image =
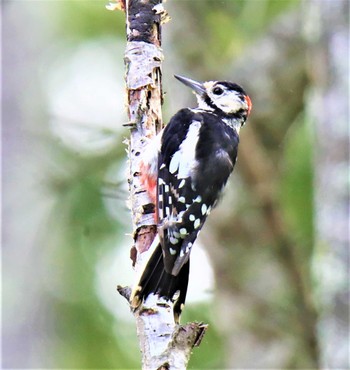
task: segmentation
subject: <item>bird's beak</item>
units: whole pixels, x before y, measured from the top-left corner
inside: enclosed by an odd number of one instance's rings
[[[174,77],[184,84],[189,87],[196,93],[201,96],[205,94],[206,90],[203,84],[193,80],[178,75],[174,75]]]

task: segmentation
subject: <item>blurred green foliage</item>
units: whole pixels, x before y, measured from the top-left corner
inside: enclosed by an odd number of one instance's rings
[[[308,254],[305,257],[309,258],[312,251],[310,248],[314,242],[313,227],[313,201],[314,197],[313,190],[313,145],[312,128],[307,119],[302,116],[297,119],[289,129],[284,141],[284,156],[281,163],[282,171],[280,197],[288,224],[297,241],[303,241],[302,250]]]
[[[67,1],[57,2],[54,6],[56,7],[59,21],[61,25],[60,29],[65,37],[79,41],[104,36],[112,36],[126,39],[125,30],[125,19],[124,14],[120,11],[108,11],[105,6],[108,4],[108,1],[102,0],[85,0],[81,1]]]
[[[210,0],[202,1],[174,1],[173,8],[184,14],[184,21],[173,36],[173,42],[181,56],[182,62],[204,79],[208,79],[208,72],[211,78],[218,78],[218,73],[236,58],[240,56],[257,38],[266,31],[276,17],[298,5],[300,0],[257,0],[226,0],[222,1]]]
[[[58,199],[52,211],[52,217],[48,225],[49,235],[45,236],[48,240],[55,241],[48,253],[47,260],[49,265],[55,265],[61,267],[60,283],[64,292],[59,298],[53,295],[48,302],[53,307],[55,327],[54,331],[58,339],[55,345],[55,365],[60,368],[137,368],[140,360],[131,353],[138,350],[136,336],[133,332],[132,352],[125,351],[125,334],[122,340],[118,334],[120,326],[125,331],[135,332],[133,325],[125,325],[114,317],[101,303],[96,291],[96,265],[102,255],[109,249],[114,247],[115,236],[125,232],[106,210],[102,190],[105,184],[105,177],[109,167],[121,158],[124,151],[121,145],[103,155],[84,157],[63,147],[57,142],[55,150],[56,165],[61,166],[61,170],[52,175],[49,186]],[[124,199],[115,199],[123,213],[127,213]],[[110,293],[117,296],[116,290]],[[60,234],[53,237],[52,232]]]
[[[122,325],[101,305],[95,291],[94,278],[97,257],[103,253],[103,248],[113,248],[107,241],[111,235],[130,231],[124,229],[106,213],[101,194],[105,173],[110,165],[126,158],[120,149],[99,157],[83,158],[72,153],[61,158],[62,164],[70,163],[69,177],[54,182],[58,199],[54,214],[64,214],[63,223],[59,228],[63,231],[61,244],[59,248],[66,273],[64,283],[68,295],[84,290],[84,300],[73,303],[58,301],[53,302],[57,316],[63,318],[57,328],[62,345],[57,345],[57,364],[61,367],[92,368],[139,368],[139,357],[132,354],[138,350],[135,330],[132,325]],[[185,64],[191,69],[195,69],[197,75],[208,76],[220,74],[220,69],[241,54],[263,34],[276,17],[299,4],[296,0],[283,1],[185,1],[171,3],[173,22],[184,22],[176,17],[177,8],[192,22],[185,21],[173,36],[174,49]],[[281,164],[285,170],[280,191],[284,211],[296,238],[306,241],[308,248],[301,247],[300,253],[305,253],[312,244],[312,182],[311,141],[307,126],[301,119],[290,128],[283,145],[285,149]],[[58,8],[64,37],[81,42],[104,35],[124,39],[125,35],[124,15],[120,12],[108,13],[104,8],[104,1],[61,2]],[[186,307],[182,322],[200,319],[211,324],[199,350],[195,349],[190,364],[190,368],[221,368],[225,366],[224,339],[215,327],[215,319],[210,316],[211,309],[207,303]],[[254,265],[250,259],[245,262],[240,254],[240,259],[234,269],[243,281],[250,282],[254,275],[253,269],[242,268]],[[282,306],[291,304],[288,297],[284,304],[277,292],[274,300],[277,307],[274,319],[279,325],[283,325],[283,315],[279,318],[278,313]],[[262,327],[262,333],[269,328],[248,314],[245,318],[248,327]],[[125,339],[118,329],[131,331],[132,347],[125,348]],[[261,306],[256,313],[258,318],[265,310]],[[181,38],[181,44],[175,40]]]
[[[199,317],[202,323],[203,322],[209,325],[209,327],[200,345],[200,349],[194,349],[188,366],[189,369],[200,369],[204,367],[210,369],[219,369],[224,368],[225,364],[224,359],[225,359],[224,352],[223,339],[215,325],[215,309],[213,310],[211,304],[194,304],[193,306],[187,305],[180,320],[184,323],[198,321]]]
[[[115,147],[105,153],[84,155],[78,151],[64,147],[58,140],[49,141],[48,153],[55,165],[54,169],[48,169],[47,187],[56,199],[44,239],[49,241],[44,253],[48,262],[47,274],[59,274],[60,295],[49,289],[46,297],[53,316],[52,363],[58,368],[107,368],[128,369],[141,367],[135,325],[112,314],[101,301],[96,288],[96,267],[102,255],[115,248],[126,247],[117,243],[121,235],[131,232],[131,226],[126,229],[125,224],[111,215],[106,206],[103,191],[108,171],[112,168],[120,169],[126,161],[122,132]],[[172,22],[177,25],[170,38],[173,55],[188,69],[196,72],[196,76],[208,79],[226,77],[225,66],[229,65],[262,37],[277,18],[300,6],[300,0],[201,0],[197,1],[169,1]],[[302,268],[308,275],[308,265],[313,245],[313,142],[308,121],[301,112],[294,122],[280,131],[276,119],[274,129],[276,134],[268,144],[275,144],[283,137],[278,153],[282,176],[278,184],[278,197],[286,220],[297,246],[297,252],[305,264]],[[52,1],[52,12],[55,16],[56,36],[62,44],[66,42],[69,47],[102,37],[115,38],[116,42],[125,40],[125,21],[123,12],[108,12],[105,8],[106,0]],[[226,339],[215,324],[215,309],[212,302],[187,305],[182,318],[182,322],[198,320],[208,322],[210,326],[199,349],[194,349],[189,368],[203,368],[222,369],[225,365]],[[234,272],[241,277],[230,281],[237,291],[246,289],[250,295],[254,290],[250,284],[258,275],[254,269],[259,263],[272,260],[273,248],[269,248],[268,241],[262,240],[260,244],[249,246],[249,237],[233,240],[226,237],[227,233],[223,230],[220,243],[232,244],[232,256],[222,268],[222,275]],[[285,317],[293,298],[281,288],[271,292],[270,303],[274,304],[273,315],[269,315],[265,304],[259,304],[253,307],[254,315],[247,311],[242,317],[247,328],[258,331],[262,339],[275,335],[273,326],[287,331],[291,328],[286,324]],[[262,227],[256,204],[248,206],[251,194],[243,192],[240,198],[235,222],[250,223],[253,231],[259,233]],[[119,186],[113,189],[116,206],[124,219],[128,218],[125,202],[127,196]],[[269,129],[262,126],[256,130],[263,136]],[[110,291],[116,300],[122,300],[115,291]],[[247,255],[247,249],[255,252]],[[266,321],[259,320],[266,315]],[[167,32],[167,24],[162,32]],[[291,365],[299,364],[297,360]]]

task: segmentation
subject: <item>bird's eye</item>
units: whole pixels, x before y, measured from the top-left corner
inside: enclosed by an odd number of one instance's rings
[[[223,89],[219,87],[215,87],[213,90],[213,93],[216,95],[221,95],[223,93]]]

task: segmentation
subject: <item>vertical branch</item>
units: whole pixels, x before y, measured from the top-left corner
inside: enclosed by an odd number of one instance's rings
[[[156,228],[154,224],[154,207],[145,190],[141,187],[139,170],[141,155],[149,138],[153,137],[162,127],[161,108],[162,97],[161,82],[161,63],[163,56],[161,49],[161,36],[160,31],[161,15],[157,11],[156,6],[160,4],[161,0],[138,1],[134,0],[126,0],[127,44],[125,54],[127,101],[129,124],[131,128],[129,146],[129,188],[132,213],[133,231],[137,256],[140,257],[144,251],[147,251],[156,233]]]
[[[130,131],[130,139],[128,143],[130,204],[132,212],[133,234],[135,243],[131,255],[134,266],[138,270],[148,254],[147,252],[157,232],[154,215],[155,207],[141,183],[140,178],[140,163],[142,154],[149,139],[153,137],[162,127],[161,110],[162,99],[161,76],[161,64],[163,57],[161,47],[161,24],[169,19],[162,5],[162,0],[128,0],[124,2],[120,0],[115,4],[110,4],[109,9],[122,8],[126,13],[127,44],[124,58],[126,70],[127,106]],[[199,345],[207,326],[199,323],[190,323],[183,326],[174,323],[173,303],[151,294],[146,300],[134,313],[142,356],[142,369],[186,369],[193,347]],[[129,300],[129,289],[118,287],[119,292]]]

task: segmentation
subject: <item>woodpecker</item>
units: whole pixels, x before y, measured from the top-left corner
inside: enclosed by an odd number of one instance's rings
[[[133,288],[130,298],[131,307],[136,308],[152,293],[173,302],[175,322],[179,322],[179,318],[185,302],[189,276],[190,253],[194,243],[208,215],[217,202],[236,162],[240,128],[244,125],[252,107],[251,100],[243,89],[238,84],[226,81],[210,81],[202,83],[181,76],[175,75],[178,80],[192,89],[198,99],[198,106],[194,108],[184,108],[177,112],[166,126],[148,146],[143,156],[140,169],[142,182],[156,206],[156,217],[158,233],[150,249],[150,257],[141,271]]]

